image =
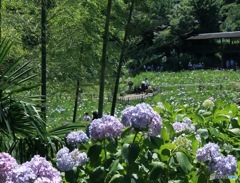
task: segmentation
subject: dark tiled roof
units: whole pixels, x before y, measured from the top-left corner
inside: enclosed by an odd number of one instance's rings
[[[228,38],[240,38],[240,31],[235,31],[233,32],[222,32],[210,33],[206,33],[193,35],[186,39],[189,40],[195,40],[210,39]]]

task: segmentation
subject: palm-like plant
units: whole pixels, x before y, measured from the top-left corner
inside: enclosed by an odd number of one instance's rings
[[[28,160],[36,154],[50,158],[54,156],[58,148],[61,148],[64,144],[63,138],[72,130],[82,126],[77,124],[70,125],[67,127],[59,127],[48,132],[46,129],[46,123],[41,117],[39,112],[40,106],[35,104],[41,104],[41,96],[34,96],[27,94],[32,89],[40,86],[40,83],[34,84],[30,83],[37,83],[31,81],[36,75],[31,73],[32,69],[28,66],[30,62],[20,65],[20,58],[3,70],[0,74],[0,151],[8,152],[15,156],[15,158],[22,162]],[[11,47],[10,41],[4,40],[0,45],[0,69],[5,63],[5,59]]]
[[[21,157],[20,160],[24,160],[28,157],[20,156],[24,153],[21,151],[26,151],[26,148],[16,148],[23,139],[36,138],[44,140],[46,132],[45,123],[41,118],[37,110],[36,106],[29,102],[32,100],[27,100],[26,94],[21,96],[20,93],[26,92],[36,87],[40,86],[40,84],[30,84],[30,82],[36,75],[31,75],[31,70],[28,66],[30,62],[28,62],[20,66],[20,58],[11,64],[1,73],[0,78],[0,132],[1,130],[0,138],[2,139],[0,142],[0,151],[6,151],[14,153],[18,156]],[[4,64],[5,59],[11,47],[10,41],[4,40],[0,45],[0,67]],[[37,96],[28,98],[35,99],[40,98]],[[18,151],[15,150],[18,149]]]

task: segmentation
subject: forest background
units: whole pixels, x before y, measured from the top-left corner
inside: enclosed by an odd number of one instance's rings
[[[1,41],[5,38],[12,40],[12,48],[10,54],[0,72],[2,73],[21,56],[21,62],[24,63],[31,61],[30,66],[34,68],[34,72],[37,76],[35,82],[42,83],[42,91],[37,93],[47,96],[57,94],[50,88],[59,88],[58,85],[70,87],[75,90],[76,81],[81,91],[92,89],[100,92],[100,100],[104,97],[104,89],[113,94],[113,103],[111,114],[114,114],[117,91],[118,93],[119,78],[131,69],[133,70],[132,74],[136,74],[140,72],[145,65],[163,66],[165,70],[174,71],[178,70],[177,63],[181,62],[185,68],[188,62],[199,63],[201,62],[209,68],[218,66],[216,64],[220,59],[220,53],[216,53],[213,58],[199,57],[190,52],[182,52],[181,49],[184,41],[184,37],[192,33],[207,33],[223,31],[234,31],[239,30],[239,1],[235,0],[184,0],[180,1],[172,0],[151,0],[143,1],[137,0],[113,1],[77,1],[39,0],[29,1],[25,0],[11,1],[0,0],[1,8],[1,31],[0,29]],[[100,118],[103,111],[103,100],[99,102]],[[63,93],[65,91],[64,87],[60,87]],[[53,93],[46,93],[46,87],[47,89]],[[47,98],[41,98],[46,102]]]

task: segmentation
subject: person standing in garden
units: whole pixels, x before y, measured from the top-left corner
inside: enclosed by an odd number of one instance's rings
[[[145,81],[142,81],[141,86],[141,93],[144,93],[145,91],[145,85],[146,87]]]
[[[92,122],[93,120],[98,118],[98,112],[96,111],[95,110],[92,114]]]
[[[148,88],[149,84],[148,78],[145,78],[145,87]]]
[[[148,94],[149,83],[148,78],[145,78],[145,94]]]
[[[91,119],[88,113],[89,112],[86,112],[84,117],[83,120],[84,121],[90,121]]]

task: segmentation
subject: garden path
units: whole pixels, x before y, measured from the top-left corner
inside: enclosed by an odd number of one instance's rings
[[[128,94],[117,98],[120,100],[126,100],[124,101],[129,100],[137,100],[142,99],[153,96],[157,93],[150,93],[146,94],[144,93],[142,94]]]

